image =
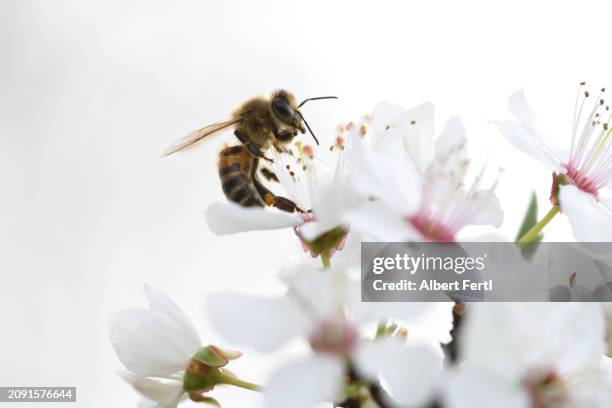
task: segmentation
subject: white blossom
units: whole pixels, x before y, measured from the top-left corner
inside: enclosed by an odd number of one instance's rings
[[[611,130],[608,125],[612,113],[604,100],[604,88],[596,95],[591,95],[583,82],[579,87],[570,131],[571,137],[568,137],[569,150],[561,150],[545,135],[540,131],[535,114],[529,106],[522,90],[515,93],[510,97],[508,105],[510,111],[518,121],[508,120],[495,122],[496,126],[505,138],[516,147],[562,177],[558,199],[562,212],[567,215],[576,239],[583,242],[592,241],[612,241],[612,201],[601,193],[609,189],[612,178],[612,167]]]
[[[612,379],[610,375],[608,359],[603,356],[603,320],[599,305],[592,303],[492,303],[488,304],[471,304],[467,310],[466,321],[460,344],[460,355],[465,361],[447,377],[446,406],[453,408],[506,407],[510,408],[563,407],[607,407],[612,399]]]
[[[404,240],[455,241],[459,232],[467,225],[488,225],[499,226],[504,217],[494,192],[494,187],[481,189],[484,168],[467,187],[465,180],[470,161],[467,156],[467,140],[462,123],[458,118],[449,119],[435,143],[433,137],[433,107],[429,102],[406,111],[389,103],[381,103],[373,115],[373,132],[353,142],[354,146],[347,161],[353,188],[375,199],[351,213],[350,221],[353,228],[364,232],[376,239],[385,241]]]
[[[146,284],[144,291],[149,305],[149,309],[133,308],[116,312],[111,319],[109,331],[110,339],[116,354],[128,371],[121,374],[123,378],[134,386],[154,407],[165,408],[176,407],[183,394],[183,375],[193,355],[202,347],[200,337],[193,323],[176,302],[165,293]]]
[[[376,398],[385,399],[386,406],[465,408],[605,408],[612,398],[612,306],[593,303],[469,303],[453,338],[458,349],[458,362],[445,361],[441,345],[450,343],[453,324],[452,303],[362,302],[358,275],[362,235],[382,241],[419,241],[452,242],[468,240],[464,228],[473,225],[500,226],[504,215],[495,193],[497,181],[485,182],[486,166],[471,175],[466,133],[460,118],[449,118],[438,138],[434,138],[433,106],[428,102],[407,110],[382,102],[371,116],[342,128],[332,152],[336,163],[328,166],[311,147],[297,143],[294,152],[273,150],[272,169],[279,183],[270,189],[295,203],[299,210],[292,214],[268,207],[245,208],[231,202],[210,204],[205,214],[210,230],[219,235],[270,229],[292,229],[312,256],[321,255],[325,269],[313,265],[314,259],[286,269],[281,276],[287,292],[276,296],[259,296],[230,291],[213,292],[205,297],[210,324],[230,343],[268,354],[293,346],[303,346],[302,352],[275,369],[264,382],[266,408],[307,408],[320,403],[338,403],[360,397],[370,398],[362,407],[376,407]],[[174,408],[187,396],[198,403],[219,404],[207,394],[216,384],[234,385],[257,391],[262,387],[236,378],[224,365],[241,354],[202,344],[193,322],[167,294],[146,285],[144,292],[150,307],[123,310],[112,316],[109,339],[125,369],[119,374],[144,396],[143,407]],[[612,114],[603,100],[604,89],[595,99],[581,85],[575,107],[569,152],[561,152],[541,132],[521,90],[510,97],[509,108],[518,121],[495,122],[497,127],[510,142],[555,172],[553,201],[566,214],[578,241],[612,241],[612,200],[603,195],[612,182],[612,130],[607,127]],[[538,252],[528,261],[519,248],[499,259],[492,256],[487,267],[499,272],[497,295],[519,290],[531,299],[593,300],[596,295],[609,295],[608,264],[599,259],[586,264],[587,253],[566,246]],[[347,249],[330,264],[330,256],[347,243]],[[384,392],[374,395],[374,385]]]
[[[409,405],[419,405],[432,397],[442,365],[442,354],[438,343],[448,342],[451,323],[450,304],[361,303],[359,297],[359,284],[341,271],[333,269],[315,269],[304,267],[288,279],[287,297],[261,297],[229,292],[212,293],[207,296],[207,307],[211,323],[228,342],[253,348],[265,353],[276,351],[293,339],[300,338],[307,340],[314,353],[290,362],[269,377],[266,387],[266,407],[308,407],[316,402],[337,401],[343,396],[341,386],[348,358],[364,378],[375,380],[383,377],[393,398]],[[407,345],[394,340],[364,341],[360,334],[368,324],[384,318],[416,320],[435,315],[440,318],[439,325],[429,337],[425,336],[411,338],[412,330]]]

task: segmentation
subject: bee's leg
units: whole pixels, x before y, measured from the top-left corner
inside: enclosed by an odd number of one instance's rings
[[[274,125],[273,130],[274,136],[276,141],[278,141],[284,144],[288,143],[294,138],[297,136],[297,130],[293,129],[278,130]]]
[[[277,196],[264,186],[257,178],[253,178],[253,183],[256,189],[263,200],[266,206],[272,206],[283,211],[291,213],[294,212],[304,213],[304,211],[300,208],[291,200],[281,196]]]
[[[275,141],[273,144],[273,146],[278,153],[285,153],[290,155],[293,156],[293,151],[285,146],[285,145],[279,143]]]
[[[258,158],[261,158],[271,163],[273,162],[273,160],[265,156],[261,150],[260,146],[252,142],[250,142],[245,134],[237,130],[234,133],[237,138],[244,144],[252,155]]]

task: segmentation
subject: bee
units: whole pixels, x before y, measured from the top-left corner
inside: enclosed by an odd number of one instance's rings
[[[226,147],[220,152],[218,170],[223,192],[228,200],[246,207],[258,207],[271,206],[286,212],[305,212],[292,201],[284,197],[275,195],[260,180],[257,173],[260,161],[274,162],[263,153],[273,148],[280,152],[287,151],[286,146],[300,133],[305,134],[307,129],[317,144],[318,140],[299,109],[308,101],[326,99],[337,99],[333,96],[309,98],[297,104],[294,96],[285,89],[273,92],[270,98],[256,97],[245,102],[232,113],[230,120],[215,123],[200,129],[177,141],[161,153],[163,157],[192,147],[208,136],[234,126],[234,134],[242,144]],[[274,173],[262,167],[262,174],[268,179],[276,179]]]

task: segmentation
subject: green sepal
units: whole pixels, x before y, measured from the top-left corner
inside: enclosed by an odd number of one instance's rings
[[[217,346],[214,346],[221,354],[223,356],[229,360],[234,360],[242,356],[242,352],[234,350],[224,349]]]
[[[187,395],[189,395],[190,400],[196,402],[206,404],[214,407],[221,408],[221,406],[219,402],[215,399],[211,397],[205,396],[207,395],[202,392],[191,392]]]
[[[551,189],[550,200],[553,205],[559,205],[559,196],[560,186],[567,185],[569,184],[568,180],[563,174],[553,173],[553,180]]]
[[[193,358],[201,363],[211,367],[222,367],[228,364],[229,359],[223,351],[215,346],[209,345],[201,349],[195,354]]]
[[[339,247],[346,236],[347,231],[341,227],[338,227],[326,232],[312,241],[308,241],[302,238],[303,242],[310,252],[313,257],[323,254],[324,256],[329,258],[338,247]]]
[[[203,376],[197,373],[187,371],[183,378],[183,389],[187,392],[195,392],[208,391],[212,389],[216,384],[214,376]]]

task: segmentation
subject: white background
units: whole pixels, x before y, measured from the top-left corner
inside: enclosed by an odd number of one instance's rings
[[[221,143],[232,141],[231,135],[219,136],[195,151],[162,160],[158,155],[166,144],[194,129],[224,118],[245,98],[284,86],[300,98],[334,93],[342,99],[310,104],[304,110],[320,138],[331,144],[337,123],[358,119],[384,98],[408,107],[428,99],[435,103],[437,129],[450,114],[463,116],[474,152],[486,154],[492,171],[504,167],[498,191],[507,215],[501,231],[512,239],[532,188],[538,191],[542,211],[546,211],[550,176],[544,168],[514,151],[488,122],[507,117],[506,100],[515,89],[525,86],[542,123],[561,144],[568,143],[576,85],[584,79],[598,86],[610,84],[609,4],[584,1],[575,6],[529,2],[445,2],[219,1],[2,1],[0,10],[0,385],[77,385],[80,407],[135,406],[136,394],[113,373],[120,366],[107,339],[107,318],[110,311],[143,304],[141,288],[145,281],[167,290],[196,315],[205,343],[220,341],[206,323],[200,295],[209,289],[232,288],[263,293],[279,290],[275,277],[278,266],[299,255],[300,247],[290,231],[217,238],[207,230],[202,213],[208,203],[223,198],[217,177],[216,156]],[[262,383],[271,366],[268,360],[248,352],[234,367],[242,377]],[[215,393],[226,406],[256,406],[258,400],[244,390],[219,391]],[[559,216],[547,229],[548,240],[569,239],[567,220]]]

